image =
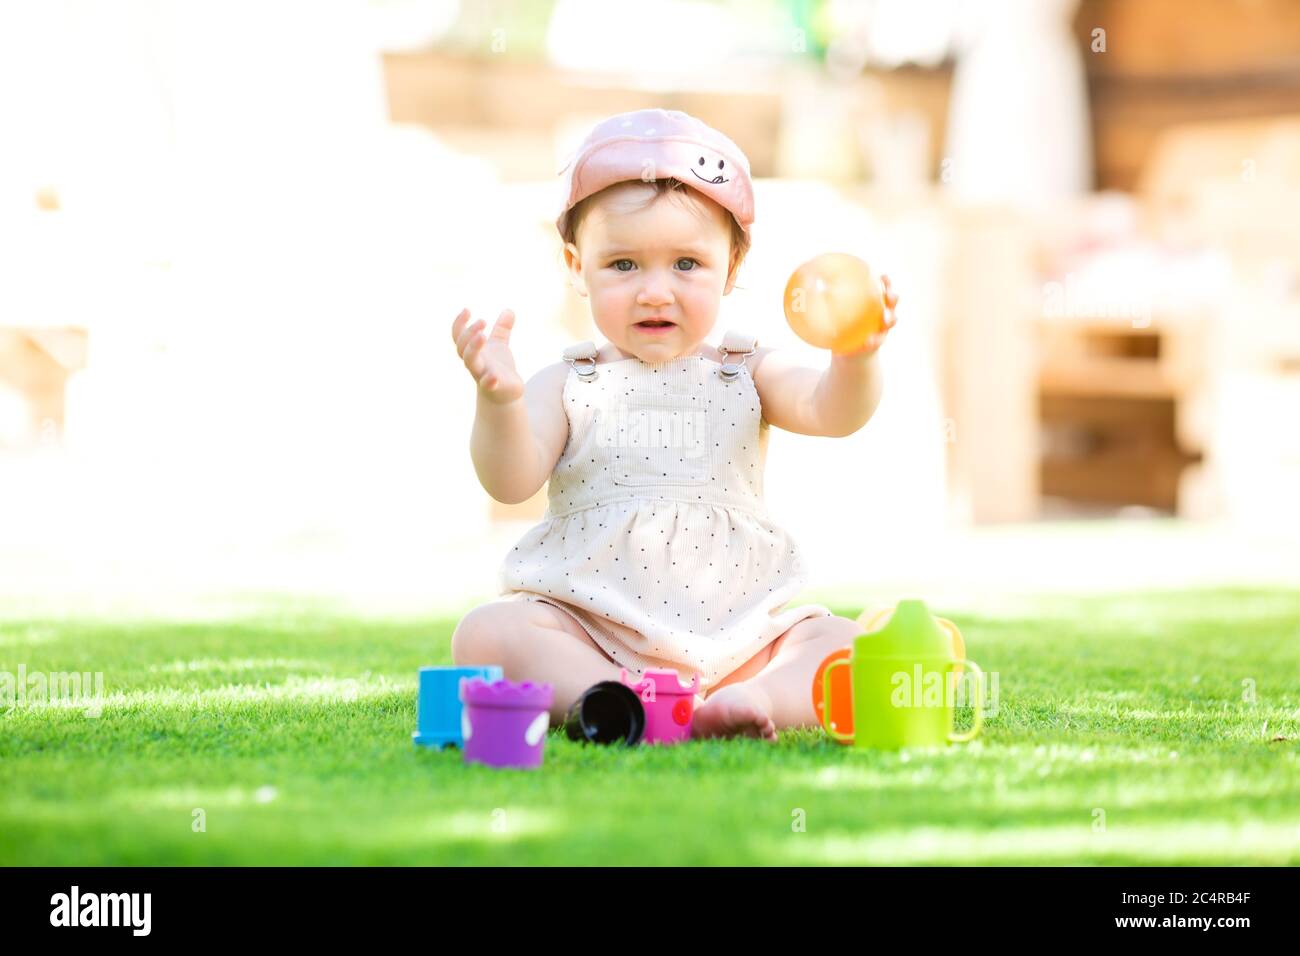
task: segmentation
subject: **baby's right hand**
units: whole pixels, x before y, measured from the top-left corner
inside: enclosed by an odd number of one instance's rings
[[[490,334],[485,337],[482,331],[485,324],[481,319],[469,325],[469,310],[464,308],[453,323],[452,332],[459,354],[478,385],[480,396],[496,404],[505,404],[518,399],[524,394],[524,383],[517,371],[508,344],[509,337],[514,321],[514,313],[508,309],[502,312]]]

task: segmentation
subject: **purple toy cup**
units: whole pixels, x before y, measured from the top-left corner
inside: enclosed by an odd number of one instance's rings
[[[461,682],[462,716],[465,763],[482,763],[490,766],[532,769],[541,765],[545,738],[549,725],[549,710],[554,696],[551,684],[513,683],[507,680],[488,682],[477,677]]]
[[[636,681],[629,680],[627,669],[621,669],[620,680],[636,691],[645,709],[646,727],[642,740],[646,743],[676,743],[690,738],[695,696],[699,687],[699,676],[695,675],[690,685],[683,685],[676,670],[650,668]]]

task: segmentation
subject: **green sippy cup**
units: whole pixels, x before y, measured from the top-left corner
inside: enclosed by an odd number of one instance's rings
[[[851,658],[832,661],[823,672],[823,725],[834,738],[861,748],[894,750],[906,747],[935,747],[972,740],[981,731],[984,700],[983,671],[971,660],[953,657],[952,639],[920,600],[902,600],[883,629],[860,635],[854,640]],[[832,723],[831,673],[837,666],[850,666],[854,734],[842,734]],[[971,669],[976,690],[973,726],[962,735],[953,733],[956,665]]]

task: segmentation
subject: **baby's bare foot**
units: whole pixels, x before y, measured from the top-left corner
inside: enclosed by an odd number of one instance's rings
[[[691,736],[695,738],[749,736],[772,742],[777,741],[777,732],[769,711],[770,703],[764,692],[748,687],[743,682],[723,687],[712,694],[696,710],[693,718]]]

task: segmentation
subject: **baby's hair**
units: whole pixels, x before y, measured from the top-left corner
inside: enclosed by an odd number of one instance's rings
[[[706,219],[705,210],[698,193],[684,182],[674,177],[651,180],[629,180],[629,182],[643,182],[654,187],[654,191],[641,208],[647,207],[666,195],[676,198],[679,194],[684,197],[687,207],[702,219]],[[730,251],[729,276],[739,268],[750,248],[750,239],[731,213],[725,210],[730,226]],[[583,199],[573,207],[567,219],[563,242],[577,244],[576,235],[592,201],[602,194],[605,189]]]

